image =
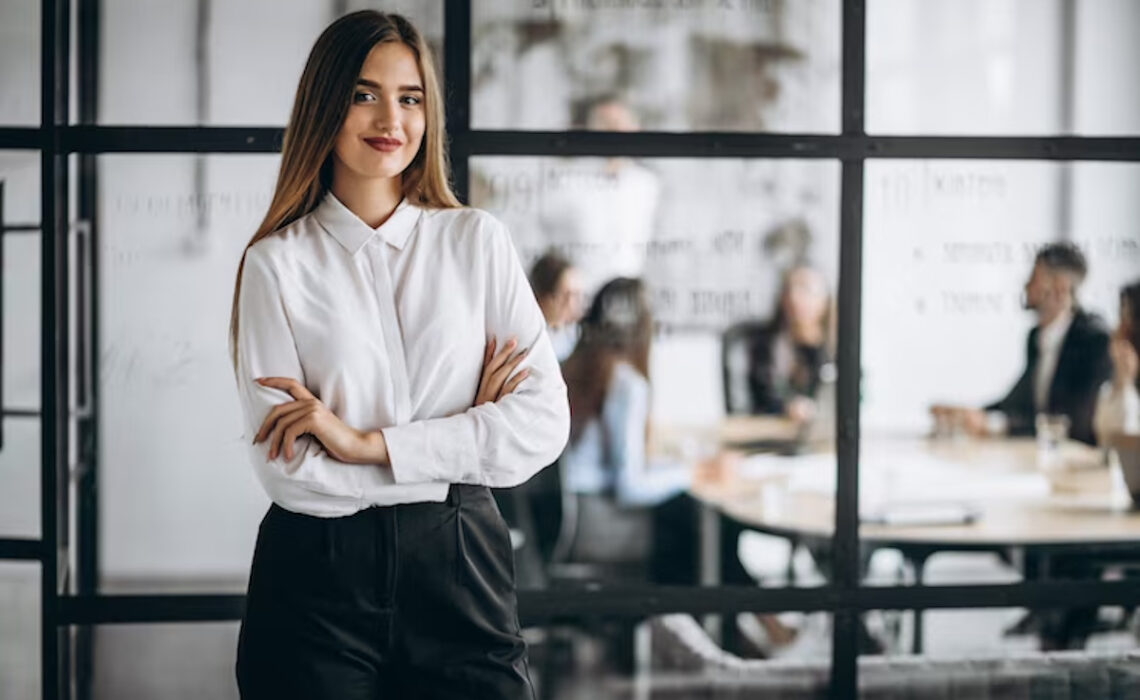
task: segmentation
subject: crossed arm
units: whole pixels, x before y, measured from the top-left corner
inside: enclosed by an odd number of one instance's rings
[[[347,425],[316,396],[296,379],[287,377],[262,377],[255,380],[262,386],[281,390],[288,393],[295,400],[279,404],[268,413],[253,440],[254,445],[268,439],[268,459],[272,460],[282,453],[287,461],[293,459],[295,441],[307,434],[318,440],[331,457],[345,463],[390,466],[387,444],[382,431],[361,431]],[[518,342],[512,338],[496,352],[496,339],[492,338],[486,345],[483,360],[483,368],[474,405],[497,401],[512,393],[529,374],[529,370],[515,371],[518,365],[529,354],[529,347],[513,354]]]

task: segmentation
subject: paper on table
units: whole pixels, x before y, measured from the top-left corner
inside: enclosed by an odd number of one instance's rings
[[[830,472],[831,484],[835,482],[836,455],[826,454],[811,454],[796,456],[783,456],[771,454],[758,454],[745,457],[737,468],[737,474],[746,479],[763,479],[796,475],[797,478],[814,478],[813,475]]]
[[[1011,471],[1005,472],[970,469],[967,465],[917,452],[906,456],[864,460],[860,476],[860,500],[867,505],[913,501],[958,503],[998,499],[1003,500],[1044,498],[1051,492],[1047,476],[1038,472]],[[748,458],[740,468],[742,476],[756,478],[787,475],[789,492],[835,495],[836,487],[836,458],[834,453],[791,457],[761,455]]]

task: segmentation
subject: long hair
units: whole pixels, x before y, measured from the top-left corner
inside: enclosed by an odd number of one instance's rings
[[[579,340],[572,353],[563,363],[563,374],[567,385],[571,415],[570,441],[575,442],[591,419],[600,415],[615,365],[620,361],[628,362],[643,376],[648,378],[648,364],[653,322],[643,282],[632,278],[616,278],[604,285],[596,295],[580,324]]]
[[[563,275],[572,265],[569,260],[556,252],[550,251],[541,256],[532,266],[529,276],[529,280],[533,291],[537,299],[541,301],[555,294]]]
[[[786,299],[791,291],[791,283],[794,273],[802,269],[807,269],[822,277],[821,273],[815,268],[808,265],[800,264],[787,269],[783,275],[774,313],[772,319],[772,328],[776,333],[788,330],[791,322],[785,309]],[[834,356],[834,341],[836,334],[836,318],[834,298],[829,289],[825,290],[826,300],[826,309],[821,317],[819,330],[823,341],[823,349],[830,356]]]
[[[365,10],[346,14],[328,26],[315,42],[300,79],[291,115],[284,134],[281,163],[273,196],[266,215],[243,251],[236,275],[230,322],[230,335],[232,359],[236,368],[239,298],[246,250],[263,238],[312,212],[331,187],[333,149],[337,135],[346,117],[361,68],[371,49],[379,43],[400,42],[407,46],[416,58],[425,90],[425,131],[419,150],[401,176],[403,193],[410,201],[431,208],[453,208],[461,206],[450,187],[450,171],[446,148],[442,95],[432,55],[427,44],[415,27],[401,15]]]

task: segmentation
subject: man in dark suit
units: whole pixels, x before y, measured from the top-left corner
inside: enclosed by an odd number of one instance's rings
[[[933,412],[953,412],[968,432],[979,435],[1005,431],[1012,435],[1031,435],[1034,431],[1036,414],[1065,415],[1069,421],[1069,437],[1086,443],[1095,444],[1093,421],[1099,388],[1113,373],[1108,351],[1110,335],[1103,322],[1096,316],[1081,309],[1076,300],[1076,293],[1087,272],[1087,262],[1078,247],[1069,242],[1046,245],[1037,254],[1033,270],[1024,290],[1024,306],[1037,314],[1038,322],[1028,336],[1026,369],[1006,397],[980,410],[936,407]]]
[[[1037,314],[1038,323],[1028,335],[1026,368],[1007,396],[981,410],[935,406],[933,413],[949,413],[971,433],[981,436],[988,433],[1033,434],[1037,413],[1064,415],[1069,419],[1069,437],[1095,445],[1093,418],[1100,386],[1113,374],[1108,348],[1111,335],[1100,319],[1078,307],[1076,293],[1087,272],[1087,262],[1078,247],[1067,242],[1044,246],[1036,256],[1034,268],[1024,290],[1024,306]],[[1096,626],[1097,608],[1080,608],[1047,614],[1030,613],[1007,630],[1007,634],[1040,633],[1043,649],[1079,647]],[[1087,578],[1097,576],[1097,569],[1082,555],[1053,558],[1050,575],[1062,578]],[[1026,580],[1038,579],[1041,559],[1027,554],[1023,574]]]

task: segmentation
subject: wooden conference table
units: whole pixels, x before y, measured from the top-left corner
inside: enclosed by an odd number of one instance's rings
[[[1126,488],[1111,477],[1100,451],[1078,443],[1062,444],[1060,458],[1049,471],[1040,468],[1034,439],[942,439],[868,436],[861,440],[860,478],[861,542],[864,547],[898,549],[915,570],[915,585],[922,585],[924,564],[933,553],[948,551],[1034,551],[1046,563],[1050,554],[1068,551],[1096,554],[1140,551],[1140,514],[1132,510]],[[752,455],[721,482],[695,485],[690,494],[701,503],[701,581],[708,586],[718,583],[720,519],[728,517],[747,528],[826,548],[834,528],[836,462],[833,444],[824,444],[794,456]],[[729,446],[793,436],[795,430],[782,418],[729,418],[710,436],[708,432],[686,439]],[[938,518],[933,512],[969,510],[978,516],[971,522],[930,522],[918,525],[912,518]],[[914,650],[920,653],[922,633],[921,611],[916,609]],[[867,521],[894,516],[895,524]]]

